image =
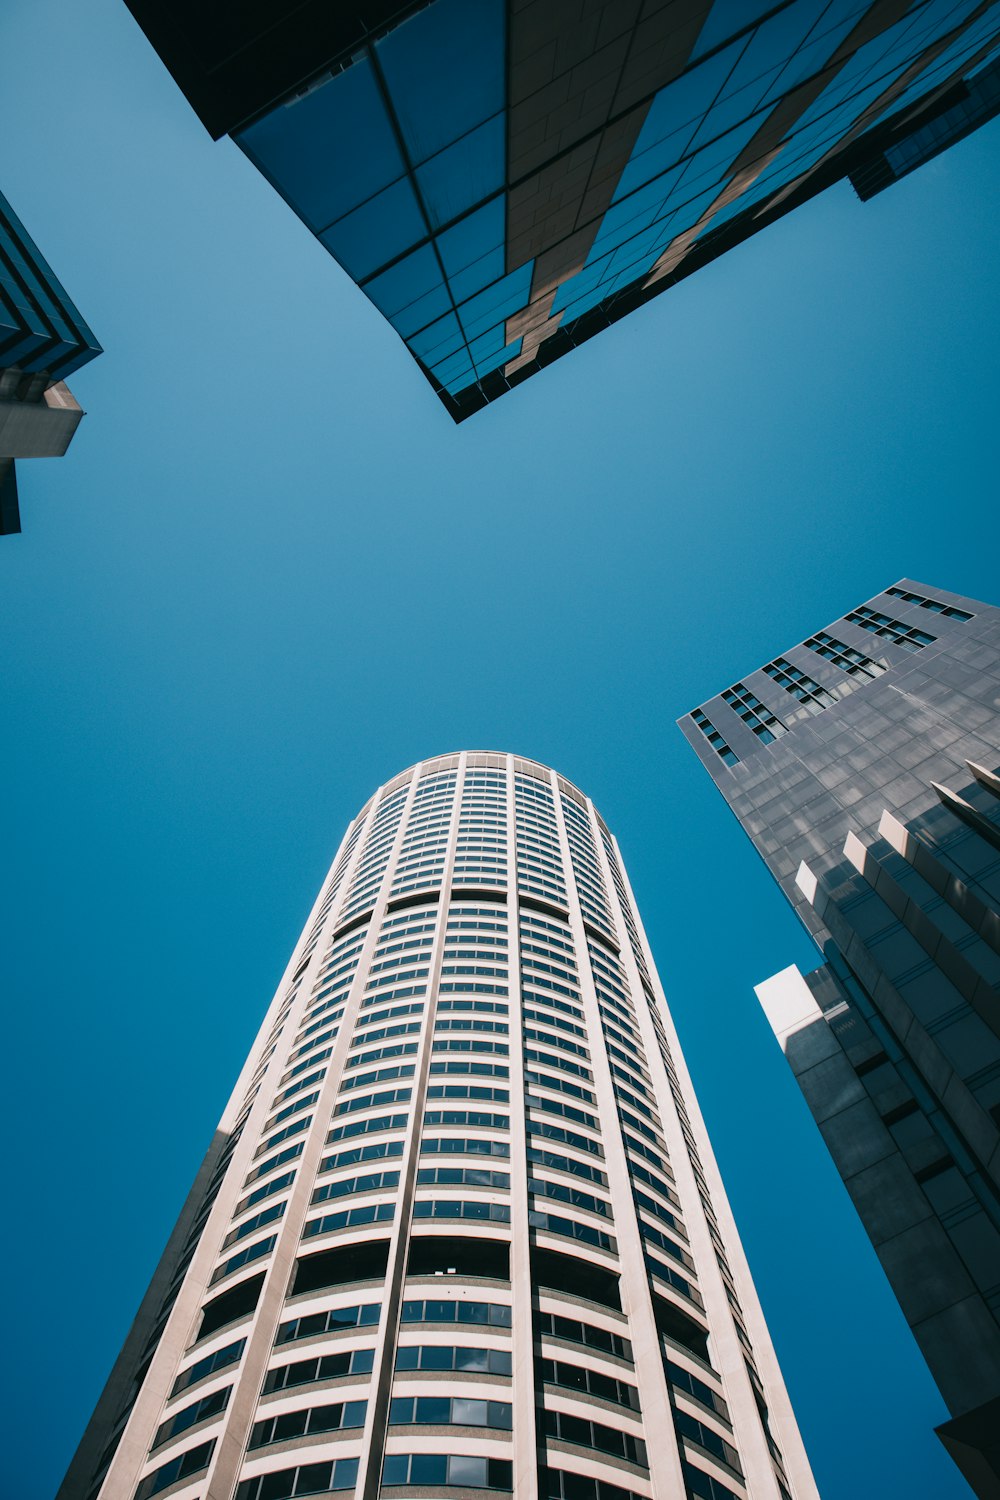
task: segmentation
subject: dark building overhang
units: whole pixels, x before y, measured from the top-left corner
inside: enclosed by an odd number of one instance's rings
[[[427,0],[265,0],[126,0],[129,10],[207,130],[215,140],[240,128],[255,116],[319,74],[346,61],[357,47],[399,22]]]

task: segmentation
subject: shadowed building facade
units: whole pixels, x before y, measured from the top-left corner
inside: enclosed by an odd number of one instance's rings
[[[5,199],[0,195],[0,536],[21,531],[15,460],[64,455],[83,414],[64,380],[101,352],[101,347]]]
[[[829,185],[850,175],[866,197],[904,173],[892,153],[905,152],[909,171],[925,148],[909,149],[910,138],[952,111],[935,149],[996,113],[995,90],[968,83],[990,62],[1000,38],[1000,8],[988,0],[658,0],[373,0],[367,4],[236,5],[233,0],[128,0],[129,7],[213,136],[229,133],[397,331],[454,418],[459,421]]]
[[[351,824],[269,1010],[180,1219],[61,1491],[59,1500],[262,1500],[346,1492],[361,1497],[475,1496],[491,1490],[527,1500],[817,1500],[810,1471],[616,844],[593,805],[571,784],[534,761],[486,752],[449,755],[419,764],[380,789]]]
[[[713,697],[680,721],[680,727],[826,957],[825,965],[805,977],[792,967],[759,986],[757,992],[953,1418],[938,1433],[979,1497],[1000,1496],[1000,685],[1000,609],[905,579]]]

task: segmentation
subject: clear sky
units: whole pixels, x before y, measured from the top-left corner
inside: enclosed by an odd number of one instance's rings
[[[394,334],[231,143],[212,143],[118,0],[5,0],[0,108],[0,184],[108,351],[72,382],[88,415],[67,458],[20,466],[23,536],[0,540],[3,690],[0,992],[8,999],[6,1305],[5,1496],[49,1500],[70,1458],[343,830],[375,786],[419,758],[464,747],[512,749],[552,764],[590,793],[620,839],[824,1499],[958,1500],[969,1493],[931,1431],[946,1413],[753,994],[752,985],[792,961],[811,968],[819,957],[673,724],[678,715],[903,575],[997,602],[997,123],[865,206],[840,185],[455,429]]]

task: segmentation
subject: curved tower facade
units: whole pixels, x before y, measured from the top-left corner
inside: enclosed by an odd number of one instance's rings
[[[63,1487],[58,1500],[269,1500],[336,1493],[388,1500],[515,1493],[519,1500],[816,1500],[811,1475],[616,843],[589,799],[548,768],[507,754],[452,754],[416,765],[379,790],[350,825]]]

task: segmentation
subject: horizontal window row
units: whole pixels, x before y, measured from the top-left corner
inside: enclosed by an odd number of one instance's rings
[[[632,1345],[628,1339],[614,1332],[583,1321],[548,1312],[539,1311],[534,1314],[534,1326],[537,1337],[547,1336],[579,1344],[633,1363]]]
[[[357,1088],[402,1078],[410,1078],[414,1076],[415,1064],[395,1064],[390,1066],[379,1068],[367,1073],[361,1074],[344,1079],[341,1085],[341,1094]]]
[[[393,1398],[390,1404],[389,1424],[480,1426],[506,1430],[512,1429],[512,1407],[510,1403],[476,1398],[437,1396],[402,1396]]]
[[[299,1142],[271,1157],[254,1168],[246,1177],[243,1186],[247,1187],[288,1161],[296,1160],[301,1155],[304,1148],[304,1143]]]
[[[359,1019],[358,1025],[366,1027],[399,1016],[421,1014],[425,1009],[424,1003],[420,1002],[394,1006],[387,1009]]]
[[[509,1116],[473,1110],[428,1110],[424,1116],[424,1126],[474,1126],[485,1128],[509,1129]]]
[[[263,1390],[264,1394],[314,1383],[324,1380],[371,1373],[373,1366],[374,1348],[349,1350],[317,1356],[295,1362],[270,1370],[265,1379]]]
[[[378,1006],[387,1005],[392,1001],[400,1001],[417,996],[426,996],[428,986],[424,983],[413,983],[399,986],[386,992],[366,995],[361,1002],[362,1009]],[[387,1015],[397,1015],[403,1013],[408,1009],[414,1009],[418,1007],[396,1007],[359,1019],[359,1024],[368,1024]]]
[[[270,1253],[276,1242],[277,1237],[273,1235],[243,1250],[216,1268],[210,1279],[209,1285],[213,1285],[231,1273],[256,1260]]]
[[[603,1150],[598,1142],[566,1128],[558,1126],[546,1121],[528,1119],[526,1123],[526,1133],[556,1141],[561,1144],[569,1145],[603,1160]]]
[[[488,1221],[498,1223],[510,1223],[510,1209],[508,1205],[474,1200],[431,1200],[415,1202],[413,1208],[413,1218],[458,1219]]]
[[[295,1084],[279,1093],[274,1099],[272,1108],[282,1103],[310,1087],[325,1076],[325,1070],[320,1069],[301,1079]]]
[[[505,1003],[498,1001],[477,1001],[461,999],[439,1001],[436,1013],[438,1017],[446,1013],[471,1012],[483,1014],[492,1014],[509,1015],[509,1006]]]
[[[399,1171],[381,1171],[363,1174],[319,1186],[314,1191],[310,1199],[311,1205],[341,1197],[383,1189],[399,1187]],[[381,1143],[385,1145],[402,1143]]]
[[[449,1036],[442,1039],[435,1039],[432,1044],[432,1052],[465,1052],[509,1056],[509,1044],[491,1039],[468,1037]],[[490,1023],[481,1022],[477,1025],[485,1025]]]
[[[640,1410],[638,1391],[632,1384],[596,1370],[557,1360],[542,1358],[536,1360],[536,1376],[539,1381],[582,1392],[636,1411]]]
[[[526,1041],[537,1041],[549,1046],[554,1047],[589,1060],[589,1053],[587,1049],[566,1037],[555,1036],[526,1025],[523,1029],[523,1036]]]
[[[546,1467],[539,1467],[539,1500],[645,1500],[634,1492],[607,1480]]]
[[[215,1446],[214,1438],[174,1458],[144,1478],[135,1491],[134,1500],[148,1500],[180,1480],[189,1478],[207,1469]]]
[[[260,1211],[227,1234],[222,1243],[223,1250],[267,1224],[272,1223],[284,1215],[286,1204],[282,1202]]]
[[[413,1091],[407,1086],[374,1093],[355,1096],[335,1105],[334,1117],[347,1113],[355,1112],[384,1104],[409,1102]]]
[[[695,1500],[740,1500],[736,1493],[714,1476],[688,1462],[682,1460],[682,1467],[687,1493]]]
[[[275,1340],[276,1346],[308,1337],[336,1331],[378,1325],[382,1304],[370,1303],[331,1309],[290,1319],[279,1326]]]
[[[334,1050],[332,1046],[327,1046],[322,1050],[307,1057],[286,1072],[280,1080],[280,1087],[298,1077],[309,1069],[314,1068],[320,1063],[327,1060],[331,1057]],[[312,1053],[312,1048],[307,1049]],[[317,1073],[315,1077],[321,1076]]]
[[[512,1372],[512,1359],[510,1351],[473,1346],[423,1345],[404,1345],[397,1350],[395,1366],[398,1371],[426,1370],[441,1371],[462,1371],[510,1376]]]
[[[487,1139],[455,1137],[457,1138],[427,1138],[421,1141],[421,1154],[473,1154],[488,1155],[505,1158],[509,1157],[510,1148],[507,1142]]]
[[[194,1364],[178,1374],[171,1388],[170,1397],[174,1397],[198,1382],[219,1371],[239,1362],[246,1344],[246,1339],[240,1339],[200,1359]]]
[[[416,1055],[418,1048],[418,1042],[400,1042],[388,1043],[354,1057],[349,1057],[346,1064],[347,1069],[358,1067],[367,1066],[375,1062],[391,1058]],[[369,1082],[376,1081],[376,1074],[363,1081]],[[397,1073],[389,1076],[399,1076]]]
[[[593,1082],[592,1074],[588,1068],[572,1059],[555,1055],[529,1047],[524,1050],[524,1061],[534,1064],[554,1068],[581,1078],[588,1082]],[[580,1097],[588,1096],[588,1091],[582,1090]]]
[[[289,1059],[290,1062],[298,1062],[299,1058],[304,1060],[298,1065],[304,1067],[321,1060],[331,1054],[330,1049],[321,1055],[315,1053],[315,1049],[322,1047],[325,1043],[330,1042],[336,1038],[339,1032],[339,1026],[330,1026],[325,1021],[326,1029],[293,1051]],[[310,1059],[306,1057],[308,1053],[316,1054]],[[286,1076],[295,1076],[291,1074]]]
[[[176,1413],[157,1428],[151,1447],[151,1451],[198,1423],[221,1413],[226,1409],[233,1386],[230,1385],[215,1391]]]
[[[526,980],[522,985],[522,1000],[529,1005],[542,1005],[559,1014],[572,1017],[576,1021],[583,1021],[584,1017],[582,1009],[578,1006],[550,995],[538,993],[529,987]],[[557,1021],[550,1016],[522,1010],[522,1014],[529,1015],[550,1025],[558,1025]],[[571,1028],[582,1036],[587,1033],[575,1027]]]
[[[974,618],[973,614],[953,606],[949,606],[931,597],[921,595],[895,587],[885,590],[888,595],[900,598],[907,602],[915,603],[924,608],[947,617],[966,622]]]
[[[389,1038],[418,1034],[421,1029],[422,1021],[403,1021],[387,1025],[379,1026],[372,1030],[366,1030],[355,1037],[351,1044],[351,1050]],[[365,1018],[365,1026],[369,1025],[372,1018]]]
[[[312,1107],[319,1099],[319,1091],[314,1091],[297,1099],[272,1116],[265,1125],[265,1131],[270,1132],[277,1125],[294,1115],[298,1114],[302,1111]],[[280,1139],[280,1136],[273,1139]],[[290,1135],[290,1131],[285,1133]]]
[[[846,615],[845,620],[858,625],[865,630],[887,639],[898,646],[912,652],[922,649],[936,640],[935,636],[917,629],[865,606],[862,606]]]
[[[459,1299],[415,1299],[402,1302],[401,1323],[440,1324],[454,1323],[511,1328],[511,1309],[510,1305]]]
[[[370,1143],[367,1145],[348,1148],[323,1159],[319,1169],[320,1173],[339,1168],[364,1162],[402,1157],[403,1151],[403,1143],[400,1139]]]
[[[598,1131],[599,1127],[596,1117],[588,1112],[558,1100],[553,1100],[546,1097],[537,1096],[527,1096],[525,1102],[528,1107],[564,1118]]]
[[[637,1206],[674,1228],[686,1239],[686,1233],[682,1224],[676,1216],[647,1194],[634,1188],[633,1195]]]
[[[343,1458],[304,1465],[294,1468],[269,1473],[241,1481],[237,1487],[235,1500],[287,1500],[291,1497],[325,1494],[332,1491],[353,1489],[357,1480],[359,1462],[358,1458]]]
[[[664,1358],[664,1368],[672,1385],[715,1413],[725,1421],[729,1422],[729,1412],[727,1404],[722,1395],[713,1390],[708,1384],[671,1360]]]
[[[432,1062],[429,1071],[431,1075],[494,1077],[507,1080],[510,1075],[508,1064],[503,1064],[461,1060],[461,1061]]]
[[[614,1238],[602,1230],[555,1215],[531,1209],[528,1216],[529,1225],[533,1228],[542,1229],[615,1254],[617,1247]]]
[[[697,1288],[678,1272],[647,1252],[643,1256],[649,1273],[660,1278],[700,1309],[704,1309],[704,1302]]]
[[[587,1210],[603,1217],[612,1218],[610,1203],[600,1199],[573,1186],[557,1182],[528,1178],[528,1192]]]
[[[639,1218],[639,1228],[644,1240],[655,1245],[692,1272],[696,1270],[695,1264],[690,1254],[668,1236],[658,1229]]]
[[[535,1164],[566,1172],[585,1179],[604,1187],[608,1187],[608,1180],[605,1173],[588,1162],[583,1162],[540,1148],[528,1146],[526,1153],[528,1164]]]
[[[430,1085],[427,1090],[427,1099],[462,1099],[491,1101],[509,1104],[510,1096],[507,1089],[476,1085]]]
[[[512,1490],[512,1461],[468,1455],[421,1454],[390,1454],[383,1461],[382,1486],[446,1486]],[[263,1497],[238,1495],[236,1500],[263,1500]]]
[[[417,1176],[417,1185],[458,1185],[507,1190],[510,1186],[510,1175],[506,1173],[478,1167],[432,1167],[419,1169]]]
[[[352,1228],[374,1223],[392,1222],[394,1215],[394,1203],[384,1203],[376,1205],[367,1205],[338,1211],[309,1221],[305,1224],[302,1234],[303,1239],[345,1228]]]
[[[443,994],[465,993],[484,994],[492,994],[504,996],[509,995],[509,987],[504,984],[493,984],[485,982],[467,980],[462,982],[448,981],[439,983],[439,992]]]
[[[675,1427],[680,1435],[697,1445],[741,1477],[743,1472],[738,1452],[734,1446],[719,1434],[688,1413],[675,1408],[674,1415]]]
[[[631,1433],[579,1416],[546,1408],[541,1415],[541,1428],[546,1436],[593,1449],[636,1464],[642,1467],[648,1467],[645,1442]]]
[[[254,1423],[248,1445],[251,1450],[296,1437],[363,1427],[368,1405],[367,1400],[354,1400],[280,1414]]]
[[[342,1140],[354,1138],[364,1134],[378,1133],[385,1130],[406,1128],[409,1116],[405,1113],[395,1113],[347,1123],[333,1128],[329,1132],[326,1139],[326,1144],[334,1144]]]
[[[523,1018],[542,1023],[581,1038],[586,1038],[587,1034],[584,1028],[561,1018],[525,1007],[521,1009]]]
[[[509,1035],[509,1022],[480,1018],[457,1017],[438,1018],[435,1023],[435,1034],[471,1031],[484,1033],[489,1032],[504,1035]]]

